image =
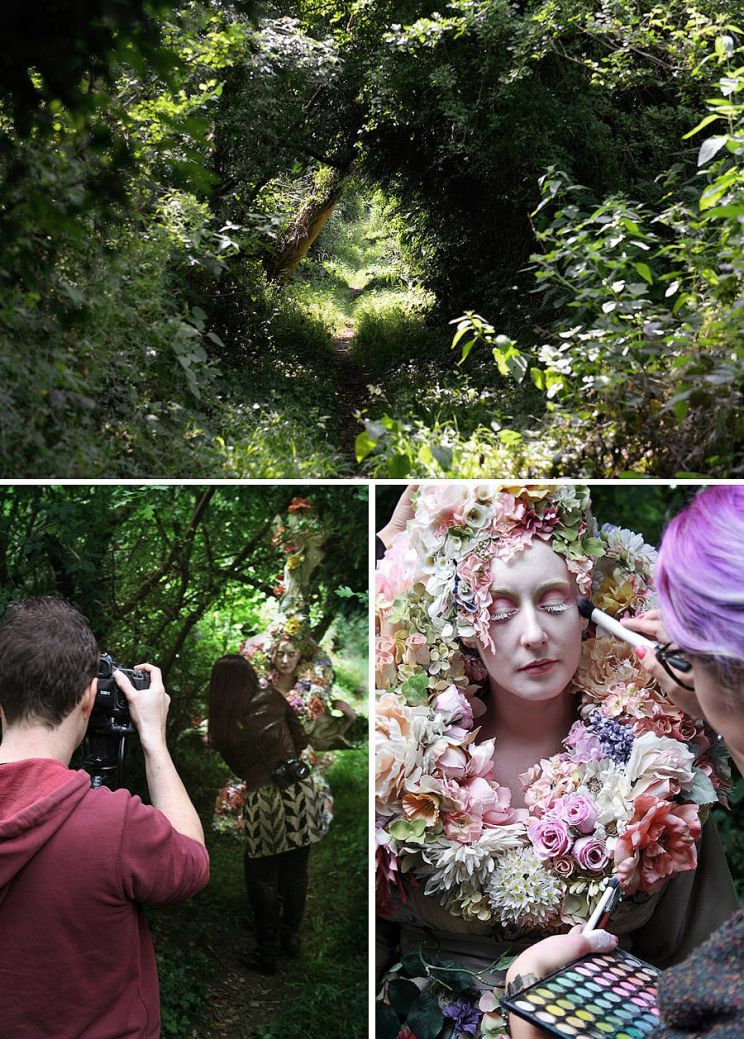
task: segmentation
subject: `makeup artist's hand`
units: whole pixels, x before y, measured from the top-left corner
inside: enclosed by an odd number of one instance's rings
[[[408,521],[413,517],[414,513],[412,502],[412,495],[420,486],[416,483],[411,483],[406,488],[400,498],[388,523],[378,532],[378,536],[388,550],[396,537],[406,529]]]
[[[674,681],[659,664],[652,648],[636,647],[635,652],[643,668],[654,678],[676,706],[694,718],[703,718],[702,710],[694,691],[687,690]],[[669,641],[659,610],[654,609],[635,617],[621,619],[621,625],[644,635],[658,644],[664,645]],[[681,680],[687,684],[695,686],[694,665],[692,670],[680,675]]]
[[[579,924],[566,934],[552,936],[537,943],[525,951],[512,963],[507,972],[506,983],[517,982],[520,988],[527,987],[578,958],[594,953],[611,952],[617,945],[619,937],[599,928],[583,934],[583,924]],[[545,1033],[512,1013],[509,1024],[512,1039],[545,1039]]]

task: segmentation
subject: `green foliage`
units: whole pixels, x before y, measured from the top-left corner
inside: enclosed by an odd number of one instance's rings
[[[77,604],[89,619],[99,641],[119,662],[152,659],[162,667],[167,682],[177,692],[169,715],[174,735],[204,713],[204,693],[213,661],[268,622],[267,607],[282,559],[270,543],[273,518],[284,513],[291,498],[307,489],[288,486],[151,486],[5,487],[0,496],[0,607],[15,598],[36,594],[61,594]],[[344,599],[334,593],[340,585],[362,592],[366,587],[367,560],[362,533],[367,531],[366,487],[314,487],[311,499],[332,546],[315,572],[307,601],[313,620],[324,633],[335,618],[367,616],[356,595]],[[347,637],[359,652],[361,634],[350,621],[338,626],[338,643],[343,652]]]
[[[627,443],[629,460],[649,451],[656,474],[688,468],[725,473],[740,452],[744,431],[736,418],[742,381],[744,317],[739,306],[744,274],[744,177],[742,136],[744,105],[736,101],[744,83],[744,70],[731,66],[720,79],[720,96],[708,101],[709,114],[687,137],[715,122],[726,132],[705,139],[698,153],[698,177],[689,182],[675,169],[668,174],[667,193],[656,210],[614,196],[588,208],[562,174],[552,171],[543,178],[543,203],[556,207],[546,229],[537,235],[545,251],[532,257],[534,276],[547,304],[560,316],[553,323],[553,336],[538,349],[542,367],[531,369],[535,383],[556,401],[547,407],[568,410],[587,425],[616,421],[613,437]],[[733,38],[720,36],[716,53],[721,60],[736,58]]]
[[[252,15],[244,4],[153,1],[93,7],[68,18],[56,1],[38,32],[27,34],[29,14],[13,3],[5,18],[7,52],[0,66],[0,432],[8,476],[347,476],[354,462],[340,454],[350,420],[337,406],[350,400],[331,338],[350,339],[356,390],[371,384],[367,421],[394,424],[358,445],[367,472],[462,475],[523,465],[543,475],[732,470],[740,453],[742,204],[741,34],[723,0],[638,5],[631,0],[528,0],[452,0],[447,4],[301,2]],[[290,244],[302,242],[310,206],[339,185],[347,190],[291,289],[267,281]],[[445,325],[457,313],[466,378],[452,372]]]
[[[478,475],[466,458],[476,450],[483,468],[492,473],[523,470],[540,475],[614,475],[629,471],[667,475],[698,470],[726,476],[740,459],[744,433],[739,414],[744,324],[740,304],[744,266],[744,224],[742,118],[739,30],[716,36],[714,22],[701,16],[680,24],[656,8],[651,19],[631,19],[626,31],[636,44],[644,31],[649,45],[667,47],[666,60],[710,86],[715,76],[720,96],[707,99],[708,114],[685,138],[714,127],[718,132],[699,145],[696,174],[678,162],[659,173],[657,198],[653,204],[616,195],[598,199],[553,166],[540,179],[542,198],[532,215],[540,251],[532,255],[527,288],[540,299],[540,323],[527,317],[512,338],[471,310],[458,319],[452,347],[461,347],[461,365],[478,343],[491,347],[496,364],[491,379],[508,376],[519,381],[529,365],[532,384],[544,397],[545,419],[526,408],[508,428],[498,414],[495,431],[502,449],[500,458],[492,432],[484,423],[463,437],[463,414],[457,425],[410,415],[407,423],[396,410],[367,425],[358,442],[358,458],[370,458],[375,475]],[[634,67],[628,54],[592,64],[594,82],[625,81]],[[502,327],[519,327],[507,309],[501,317]]]

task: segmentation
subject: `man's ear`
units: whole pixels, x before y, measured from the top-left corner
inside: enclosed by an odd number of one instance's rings
[[[87,721],[92,711],[97,691],[97,685],[98,679],[96,675],[85,689],[80,704],[83,718]]]

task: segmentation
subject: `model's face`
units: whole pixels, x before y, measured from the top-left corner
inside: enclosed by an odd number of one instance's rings
[[[526,701],[545,701],[561,695],[572,678],[579,664],[583,623],[576,604],[576,586],[563,559],[544,543],[534,540],[530,546],[514,555],[508,562],[494,560],[492,567],[491,635],[496,649],[491,650],[479,645],[479,651],[490,677],[492,689],[497,693],[501,690]]]
[[[275,652],[274,659],[274,665],[276,670],[279,674],[286,675],[294,673],[299,663],[301,656],[301,652],[290,642],[284,642],[280,643]]]

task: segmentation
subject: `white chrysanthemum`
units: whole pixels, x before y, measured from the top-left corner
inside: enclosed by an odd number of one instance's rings
[[[496,862],[486,889],[491,905],[499,916],[502,926],[507,928],[544,927],[557,920],[565,891],[565,884],[557,875],[545,869],[529,847],[504,852]]]
[[[416,871],[417,875],[427,877],[425,891],[427,895],[439,891],[448,891],[455,885],[466,884],[475,888],[484,887],[489,875],[493,870],[498,855],[505,850],[519,847],[525,838],[525,827],[523,823],[495,827],[484,831],[478,841],[462,844],[441,838],[425,845],[421,852],[421,864]]]

